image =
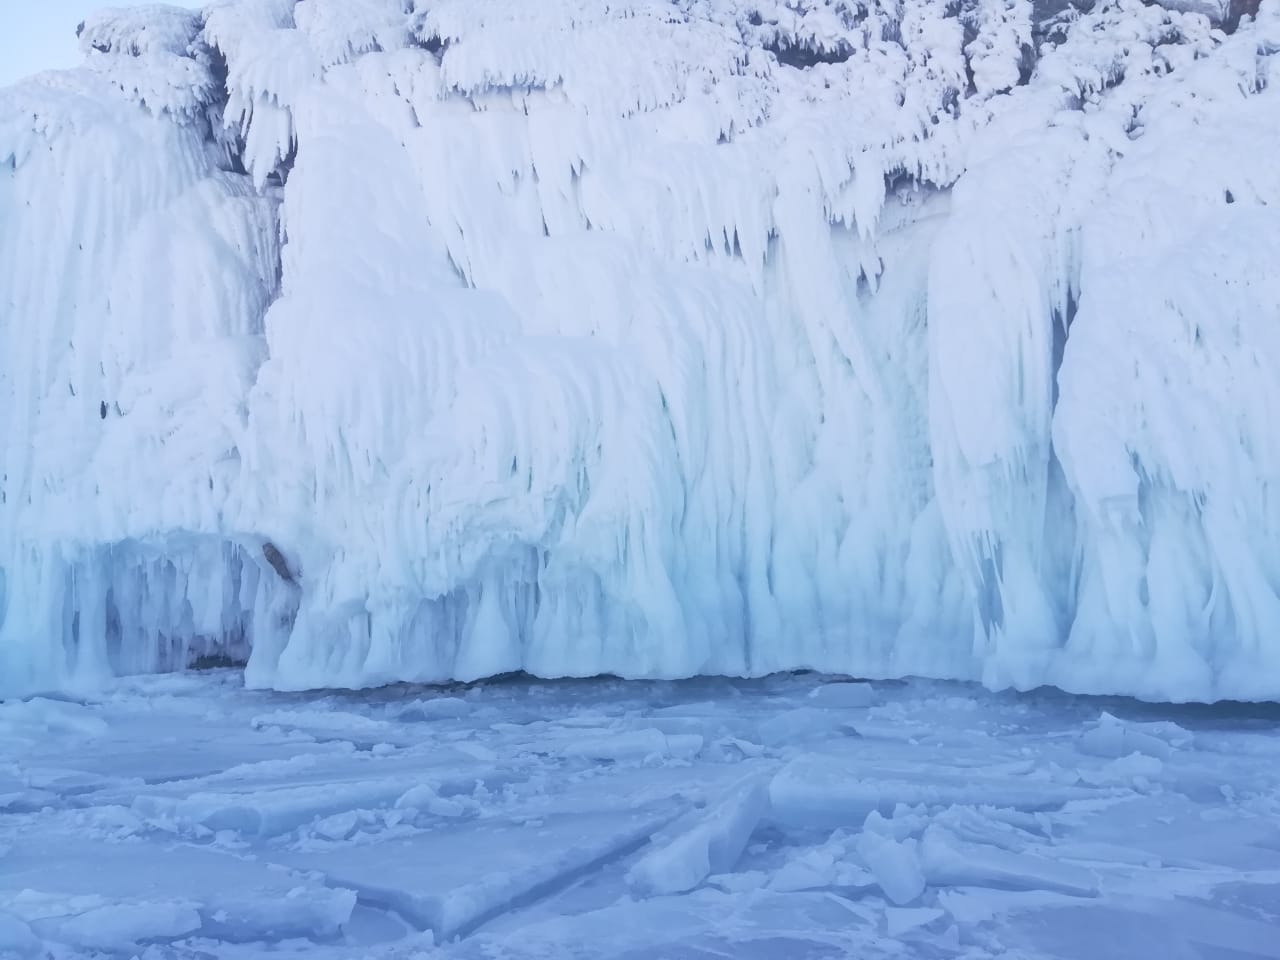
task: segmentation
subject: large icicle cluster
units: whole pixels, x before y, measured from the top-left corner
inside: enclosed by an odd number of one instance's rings
[[[919,674],[1180,699],[1280,697],[1280,439],[1269,420],[1280,393],[1280,0],[1228,5],[1101,0],[1092,6],[1007,0],[218,0],[197,13],[156,6],[100,14],[81,27],[86,63],[0,92],[0,691],[90,682],[106,673],[178,667],[198,655],[248,656],[249,682],[287,688],[478,677],[522,669],[545,675],[755,674],[804,666],[871,676]]]

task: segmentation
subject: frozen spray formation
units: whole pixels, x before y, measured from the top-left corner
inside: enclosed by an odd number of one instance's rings
[[[0,688],[21,691],[180,665],[200,654],[248,657],[248,682],[285,688],[479,677],[522,669],[542,675],[745,675],[804,666],[876,677],[913,674],[1178,699],[1280,698],[1280,163],[1280,0],[1102,0],[1089,7],[1036,0],[220,0],[195,13],[157,5],[100,14],[82,26],[83,68],[40,75],[0,92]]]

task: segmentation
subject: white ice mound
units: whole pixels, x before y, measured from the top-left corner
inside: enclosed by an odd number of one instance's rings
[[[80,32],[87,66],[0,89],[0,692],[74,685],[117,672],[179,667],[200,655],[247,657],[250,684],[295,687],[480,677],[520,669],[544,675],[756,674],[803,666],[866,676],[917,674],[1175,699],[1280,698],[1280,433],[1280,272],[1280,0],[1191,3],[878,0],[219,0],[197,14],[156,5],[90,17]]]

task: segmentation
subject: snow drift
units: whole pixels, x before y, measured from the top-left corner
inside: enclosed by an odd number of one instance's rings
[[[200,654],[248,657],[248,682],[285,688],[480,677],[518,669],[545,675],[748,675],[803,666],[870,676],[918,674],[1173,699],[1280,698],[1280,438],[1271,419],[1280,389],[1280,4],[1102,0],[1091,7],[1012,0],[217,0],[199,13],[158,6],[101,13],[82,26],[85,67],[33,77],[0,95],[0,688],[17,691],[181,665]]]

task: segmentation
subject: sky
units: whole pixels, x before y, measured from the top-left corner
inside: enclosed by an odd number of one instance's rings
[[[0,86],[8,85],[25,76],[45,69],[74,66],[81,62],[75,28],[88,14],[105,7],[132,5],[130,0],[0,0]],[[189,7],[204,6],[204,0],[166,0],[171,4]]]

